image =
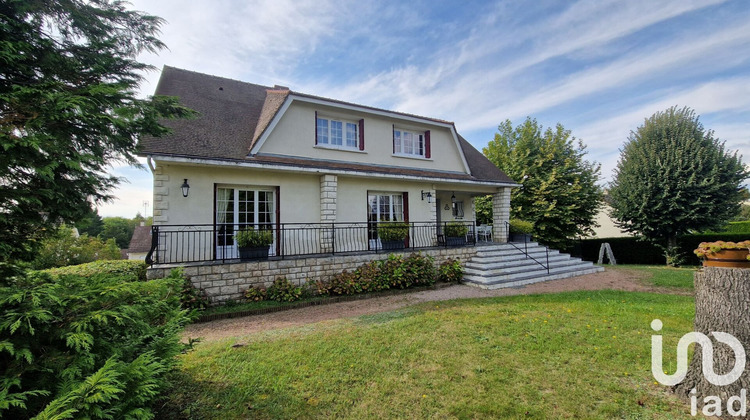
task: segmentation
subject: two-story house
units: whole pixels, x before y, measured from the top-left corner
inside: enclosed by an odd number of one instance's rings
[[[163,277],[173,265],[185,266],[185,274],[215,302],[238,299],[248,286],[270,283],[280,275],[300,284],[307,280],[326,279],[345,269],[353,269],[366,261],[387,258],[387,253],[418,250],[434,257],[438,262],[455,257],[466,263],[464,282],[487,288],[505,287],[599,271],[598,267],[534,244],[506,244],[511,188],[518,186],[458,134],[452,122],[371,107],[295,92],[281,86],[267,87],[165,66],[155,94],[177,96],[184,105],[198,112],[197,118],[165,122],[174,132],[162,138],[141,138],[140,154],[146,157],[154,178],[154,220],[151,249],[146,259],[152,266],[149,277]],[[239,259],[237,233],[250,227],[271,233],[270,260],[246,262]],[[493,198],[494,226],[477,227],[472,198],[491,194]],[[383,233],[396,222],[400,224],[403,240]],[[478,238],[493,245],[474,247]]]
[[[517,185],[458,134],[452,122],[339,101],[292,91],[285,87],[267,87],[165,66],[155,94],[177,96],[182,104],[200,113],[196,119],[166,121],[175,132],[167,137],[141,139],[140,154],[146,158],[154,174],[154,225],[159,227],[159,248],[152,259],[158,263],[224,260],[238,257],[232,233],[246,225],[272,229],[275,237],[270,255],[283,256],[337,252],[377,251],[381,245],[377,236],[377,223],[403,220],[411,225],[406,248],[422,248],[441,245],[445,223],[458,222],[469,225],[468,244],[475,238],[473,196],[493,194],[495,205],[494,241],[505,242],[510,189]]]

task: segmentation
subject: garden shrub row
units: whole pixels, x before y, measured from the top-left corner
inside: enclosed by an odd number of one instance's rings
[[[151,408],[165,384],[165,374],[173,365],[175,358],[185,347],[179,342],[180,332],[190,317],[180,306],[180,291],[185,281],[177,270],[165,279],[142,281],[145,277],[137,264],[123,261],[108,261],[44,272],[26,271],[5,267],[0,282],[0,418],[153,418]]]
[[[585,260],[594,262],[598,261],[599,250],[602,243],[609,243],[618,264],[664,265],[666,261],[663,250],[659,247],[649,242],[639,240],[633,237],[607,238],[582,240],[572,245],[568,252]],[[683,259],[683,265],[697,266],[701,264],[699,259],[693,252],[701,242],[711,242],[719,240],[738,242],[750,239],[750,234],[707,233],[705,234],[694,234],[678,237],[677,242],[678,251]]]
[[[457,282],[461,280],[463,273],[463,268],[460,262],[455,260],[448,260],[444,262],[436,270],[433,257],[415,253],[407,257],[391,254],[386,260],[369,262],[362,265],[353,271],[346,270],[334,276],[330,280],[309,282],[303,286],[295,286],[285,278],[279,278],[267,289],[259,287],[250,288],[245,293],[245,298],[250,301],[274,300],[281,302],[292,302],[306,297],[321,296],[332,296],[349,295],[382,291],[390,289],[403,289],[411,287],[432,285],[438,280],[446,282]]]

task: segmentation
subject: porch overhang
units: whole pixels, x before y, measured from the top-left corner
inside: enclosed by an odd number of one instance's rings
[[[392,179],[427,182],[437,184],[446,184],[458,186],[465,185],[484,186],[490,188],[510,188],[521,187],[518,183],[499,182],[495,181],[470,179],[455,178],[456,174],[445,173],[445,175],[427,176],[412,175],[349,169],[324,167],[319,168],[301,165],[254,162],[243,160],[223,159],[160,154],[141,154],[148,159],[189,165],[206,166],[215,166],[227,168],[239,168],[256,169],[270,171],[316,174],[325,174],[384,179]],[[489,189],[487,193],[493,193]]]

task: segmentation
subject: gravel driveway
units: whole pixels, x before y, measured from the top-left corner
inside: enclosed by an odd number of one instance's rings
[[[533,284],[522,287],[491,290],[486,290],[464,285],[456,285],[439,289],[347,302],[307,307],[285,311],[239,318],[227,319],[198,324],[189,325],[183,335],[186,339],[200,337],[205,341],[212,341],[226,338],[251,334],[256,332],[304,325],[324,321],[390,311],[423,302],[447,300],[461,298],[473,298],[559,292],[579,290],[597,290],[606,289],[630,291],[642,291],[668,293],[680,293],[673,290],[649,286],[642,283],[643,273],[632,270],[617,268],[594,274]],[[686,295],[692,292],[681,292]]]

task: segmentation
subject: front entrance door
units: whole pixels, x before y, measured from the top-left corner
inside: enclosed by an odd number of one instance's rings
[[[276,233],[274,227],[275,220],[274,201],[274,191],[254,189],[219,187],[216,193],[216,259],[229,259],[238,258],[239,254],[234,236],[235,232],[241,229],[252,227],[256,229],[269,229],[274,231],[274,243],[270,248],[269,255],[275,255],[275,249]]]

